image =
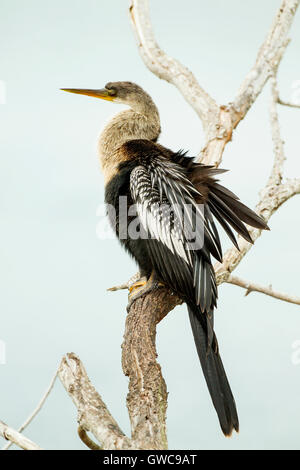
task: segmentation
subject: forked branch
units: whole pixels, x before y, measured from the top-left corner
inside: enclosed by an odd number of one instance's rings
[[[242,83],[233,101],[225,106],[218,106],[215,100],[203,89],[189,70],[177,60],[170,57],[161,49],[156,41],[151,23],[148,0],[130,0],[130,16],[141,56],[146,66],[157,76],[175,85],[185,99],[197,113],[201,120],[205,134],[205,143],[201,151],[201,161],[208,164],[220,164],[225,146],[231,139],[233,130],[244,117],[255,101],[273,72],[274,68],[278,66],[288,43],[288,34],[300,0],[283,0],[269,31],[258,53],[255,63]]]
[[[131,442],[124,434],[108,410],[106,405],[91,383],[84,367],[79,358],[74,353],[70,353],[62,359],[59,371],[59,377],[67,392],[72,399],[78,411],[78,423],[80,427],[80,431],[92,432],[101,445],[103,449],[127,449],[131,448]]]

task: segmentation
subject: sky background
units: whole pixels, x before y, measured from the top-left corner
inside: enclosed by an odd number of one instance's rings
[[[126,406],[127,380],[121,370],[121,344],[124,330],[127,292],[108,293],[105,289],[123,282],[136,272],[136,267],[115,240],[99,240],[96,235],[98,206],[103,202],[103,184],[96,153],[97,136],[106,121],[122,108],[110,103],[60,92],[61,87],[101,88],[109,81],[130,80],[138,83],[150,93],[160,110],[162,126],[161,143],[175,150],[182,148],[196,156],[204,142],[200,121],[175,88],[150,73],[139,56],[128,17],[126,0],[73,0],[0,0],[0,79],[6,83],[6,104],[0,104],[0,232],[1,236],[0,301],[1,320],[0,339],[6,343],[6,365],[0,365],[0,419],[15,428],[21,425],[39,401],[64,354],[73,351],[80,356],[92,381],[123,430],[130,432]],[[300,449],[300,365],[292,364],[293,346],[300,338],[300,307],[254,293],[245,298],[243,289],[223,284],[219,290],[219,305],[215,318],[221,353],[239,410],[240,433],[229,439],[223,438],[199,365],[185,306],[177,307],[158,327],[157,349],[169,392],[168,423],[169,447],[176,449]],[[184,3],[172,0],[151,0],[151,12],[156,37],[163,49],[190,68],[204,88],[221,104],[232,100],[241,82],[253,63],[280,1],[188,0]],[[243,202],[254,207],[272,166],[272,148],[268,112],[270,94],[268,85],[226,147],[222,166],[231,170],[221,181],[239,195]],[[270,220],[271,231],[263,235],[236,271],[238,275],[292,294],[299,294],[299,198],[295,197],[283,206]],[[76,409],[58,380],[47,402],[25,434],[46,449],[84,449],[77,435]],[[289,177],[300,176],[299,141],[300,110],[280,107],[279,112],[287,159],[284,173]],[[292,99],[294,81],[300,80],[300,17],[298,12],[290,35],[292,39],[280,67],[279,76],[280,93],[283,99]],[[223,236],[225,248],[231,246]]]

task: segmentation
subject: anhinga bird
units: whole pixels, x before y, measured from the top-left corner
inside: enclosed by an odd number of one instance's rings
[[[149,95],[139,86],[130,82],[110,82],[102,89],[63,89],[70,92],[91,96],[128,105],[130,109],[118,113],[106,126],[100,135],[99,144],[100,161],[105,180],[105,201],[117,211],[116,233],[124,247],[137,262],[142,278],[132,286],[130,296],[132,301],[162,283],[177,293],[187,305],[192,329],[199,358],[212,400],[225,435],[230,435],[234,429],[238,432],[239,424],[235,402],[221,360],[216,336],[213,329],[213,314],[217,299],[217,288],[211,256],[221,262],[222,256],[220,241],[214,220],[218,221],[234,244],[238,248],[237,242],[231,228],[248,241],[253,242],[244,223],[260,229],[268,229],[263,219],[239,201],[238,197],[221,185],[215,177],[225,171],[195,162],[180,151],[176,153],[157,143],[160,132],[160,121],[158,109]],[[141,228],[146,236],[121,238],[119,232],[119,196],[127,196],[130,205],[135,205]],[[190,229],[198,216],[202,222],[202,244],[192,246],[177,211],[186,206],[191,207],[189,223]],[[133,217],[128,217],[127,221],[128,227]]]

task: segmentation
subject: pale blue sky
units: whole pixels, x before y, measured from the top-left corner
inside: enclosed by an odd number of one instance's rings
[[[34,0],[0,0],[0,79],[7,84],[7,103],[0,106],[0,149],[1,271],[1,339],[7,343],[7,365],[0,365],[0,419],[17,428],[32,411],[48,384],[64,353],[74,351],[81,357],[94,384],[125,432],[129,431],[126,404],[127,380],[122,374],[120,360],[127,299],[125,292],[107,293],[106,288],[124,281],[136,271],[135,266],[115,241],[102,241],[96,238],[97,208],[103,200],[103,182],[96,156],[96,138],[105,121],[121,108],[109,103],[59,92],[60,87],[80,87],[101,88],[107,81],[132,80],[144,87],[153,97],[161,112],[162,130],[161,143],[175,150],[183,148],[196,155],[201,147],[202,132],[199,120],[174,87],[158,79],[147,70],[139,57],[127,14],[127,2],[120,0],[54,0],[50,2]],[[158,352],[169,393],[168,422],[170,448],[216,449],[299,448],[300,422],[300,367],[292,364],[292,344],[300,338],[300,308],[255,293],[245,298],[243,290],[223,284],[220,289],[219,307],[216,313],[216,327],[222,355],[239,410],[241,431],[230,440],[223,437],[202,376],[184,306],[173,311],[158,328]],[[280,2],[275,0],[241,2],[236,0],[189,0],[183,4],[176,0],[151,0],[151,10],[156,35],[161,46],[191,69],[204,87],[221,103],[231,100],[252,63]],[[267,86],[248,116],[240,125],[225,152],[223,166],[232,170],[221,179],[250,206],[254,206],[272,165],[272,146],[268,118],[269,88]],[[299,198],[293,198],[270,221],[271,232],[264,235],[235,272],[241,276],[295,294],[299,293]],[[46,449],[83,449],[76,433],[76,409],[58,382],[45,407],[26,431],[27,435]],[[280,118],[287,154],[286,173],[289,177],[300,175],[299,144],[300,111],[281,107]],[[300,17],[298,12],[291,34],[292,40],[280,68],[279,79],[282,98],[291,98],[293,81],[300,79]]]

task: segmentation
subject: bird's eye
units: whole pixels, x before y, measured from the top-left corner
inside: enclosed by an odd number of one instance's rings
[[[117,93],[115,89],[113,88],[107,88],[107,89],[109,96],[116,96]]]

